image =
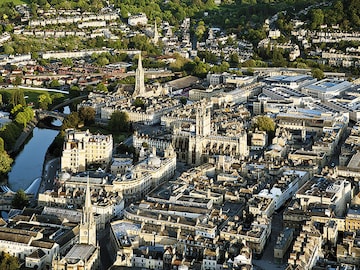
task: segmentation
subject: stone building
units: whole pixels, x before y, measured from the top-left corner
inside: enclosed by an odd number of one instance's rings
[[[113,143],[112,135],[103,135],[99,134],[95,135],[91,134],[88,130],[86,131],[77,131],[74,129],[67,129],[66,132],[62,155],[61,160],[61,171],[77,172],[86,171],[86,166],[92,163],[95,163],[101,166],[106,167],[110,162],[112,157]]]
[[[100,269],[99,256],[99,246],[97,246],[96,231],[96,224],[93,213],[92,209],[90,187],[89,182],[87,182],[86,190],[85,203],[84,202],[83,212],[80,224],[79,235],[79,243],[75,244],[63,258],[57,257],[53,259],[52,266],[52,270],[62,270],[64,269],[69,270],[86,269],[93,270]]]

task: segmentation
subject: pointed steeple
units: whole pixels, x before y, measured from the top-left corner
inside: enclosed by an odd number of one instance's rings
[[[142,69],[143,68],[142,65],[142,61],[141,54],[140,52],[138,59],[138,65],[137,69]]]
[[[138,66],[136,70],[135,79],[135,89],[133,95],[134,99],[136,97],[142,96],[145,92],[144,75],[144,70],[142,66],[141,52],[139,55],[138,62]]]
[[[159,39],[159,35],[157,27],[157,23],[155,19],[154,32],[153,42],[156,43],[154,44],[158,43]]]
[[[92,208],[91,199],[91,194],[89,180],[89,176],[87,176],[87,182],[85,192],[85,200],[83,210],[83,212],[80,225],[79,239],[79,243],[81,244],[96,245],[96,222],[95,222]]]
[[[85,194],[85,202],[83,212],[83,223],[90,223],[93,221],[93,217],[91,199],[91,195],[89,181],[89,174],[87,177],[87,182]]]

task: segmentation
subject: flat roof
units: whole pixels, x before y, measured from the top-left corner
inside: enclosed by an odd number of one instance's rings
[[[306,86],[303,88],[308,89],[313,91],[324,92],[332,92],[343,91],[349,89],[352,85],[350,82],[336,79],[324,79],[311,84]]]

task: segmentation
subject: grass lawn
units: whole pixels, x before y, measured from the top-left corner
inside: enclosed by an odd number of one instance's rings
[[[30,1],[28,0],[1,0],[0,3],[1,1],[0,5],[1,4],[8,2],[12,2],[16,5],[27,4],[29,4]]]
[[[24,91],[24,95],[28,104],[31,103],[32,103],[36,104],[38,101],[38,96],[45,93],[44,91],[36,90],[22,90]],[[4,97],[10,98],[11,97],[11,93],[16,89],[2,89],[1,88],[0,93],[3,97],[3,102],[5,98]],[[47,92],[51,95],[50,96],[54,94],[53,92]],[[65,95],[64,98],[65,100]]]

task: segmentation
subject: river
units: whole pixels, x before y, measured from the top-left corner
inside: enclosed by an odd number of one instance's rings
[[[50,129],[42,129],[35,127],[31,138],[26,144],[22,150],[16,157],[14,162],[12,166],[12,170],[8,174],[8,185],[11,190],[15,192],[20,189],[26,190],[30,185],[34,183],[34,187],[30,190],[34,190],[37,192],[40,182],[39,180],[42,174],[43,165],[46,153],[48,148],[54,139],[57,135],[59,131]],[[53,122],[54,125],[61,125],[61,123],[58,119]],[[69,108],[65,107],[64,113],[69,113]]]

